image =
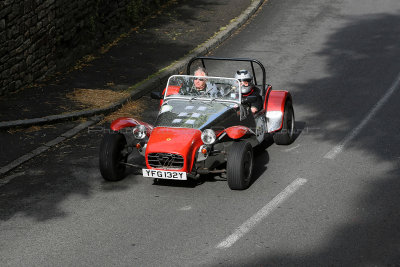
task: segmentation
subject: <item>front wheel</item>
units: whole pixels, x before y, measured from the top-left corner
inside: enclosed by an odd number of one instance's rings
[[[124,135],[119,133],[114,133],[110,134],[106,134],[103,138],[100,148],[99,161],[100,171],[104,179],[108,181],[118,181],[124,178],[125,171],[126,167],[127,155],[125,155],[124,150],[127,143]]]
[[[233,190],[243,190],[249,187],[252,175],[253,165],[253,151],[252,147],[249,142],[244,141],[241,141],[232,143],[228,156],[227,161],[227,176],[228,186]]]
[[[291,100],[287,100],[285,104],[284,110],[283,123],[282,129],[278,132],[275,133],[273,137],[274,141],[277,145],[289,145],[294,141],[295,123],[295,119],[293,107]]]

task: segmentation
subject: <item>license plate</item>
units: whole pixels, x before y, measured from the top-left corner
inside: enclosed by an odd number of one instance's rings
[[[142,169],[143,177],[155,178],[162,179],[182,180],[187,180],[187,176],[186,172],[169,171],[165,171],[149,169]]]

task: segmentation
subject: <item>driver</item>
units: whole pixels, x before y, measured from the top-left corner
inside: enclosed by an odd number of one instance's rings
[[[205,93],[206,91],[207,86],[206,79],[200,77],[208,76],[208,73],[206,69],[201,67],[198,67],[194,73],[194,76],[199,76],[194,79],[194,85],[199,93]]]
[[[246,70],[238,70],[235,74],[235,79],[239,80],[241,84],[241,87],[242,99],[246,99],[248,95],[249,96],[257,96],[257,101],[253,103],[251,103],[251,110],[253,114],[261,110],[262,108],[263,103],[262,102],[262,98],[260,94],[260,89],[255,86],[252,81],[253,79],[252,75]]]
[[[194,72],[194,76],[196,76],[194,79],[194,88],[197,90],[192,90],[191,94],[192,93],[198,95],[206,95],[215,97],[219,94],[218,90],[216,86],[209,83],[207,83],[207,79],[204,77],[208,76],[208,73],[206,69],[202,67],[198,67]]]

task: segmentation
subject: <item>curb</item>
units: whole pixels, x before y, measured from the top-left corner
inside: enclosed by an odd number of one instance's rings
[[[89,117],[101,114],[108,114],[120,108],[130,100],[134,100],[138,99],[144,95],[161,86],[165,83],[168,77],[185,69],[187,62],[194,57],[204,55],[212,50],[232,35],[232,33],[242,26],[258,9],[266,0],[254,0],[248,8],[243,13],[216,35],[185,56],[174,63],[172,65],[153,77],[140,83],[128,97],[117,102],[107,107],[80,111],[57,115],[52,115],[40,118],[17,120],[0,122],[0,130],[3,130],[15,127],[26,127],[34,125],[38,125],[58,122],[62,121],[73,120],[82,117]]]
[[[64,133],[52,140],[46,143],[22,156],[2,167],[0,167],[0,176],[5,174],[22,164],[31,159],[46,151],[56,145],[74,136],[84,129],[100,121],[102,119],[99,117],[92,117],[91,119],[78,125]],[[0,180],[4,182],[1,178]]]

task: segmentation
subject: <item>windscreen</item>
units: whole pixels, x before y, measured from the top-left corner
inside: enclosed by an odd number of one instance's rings
[[[169,98],[179,98],[191,100],[200,99],[213,101],[234,102],[240,103],[241,99],[240,88],[240,84],[238,79],[217,77],[196,76],[182,75],[174,75],[169,78],[164,97],[166,101]]]

